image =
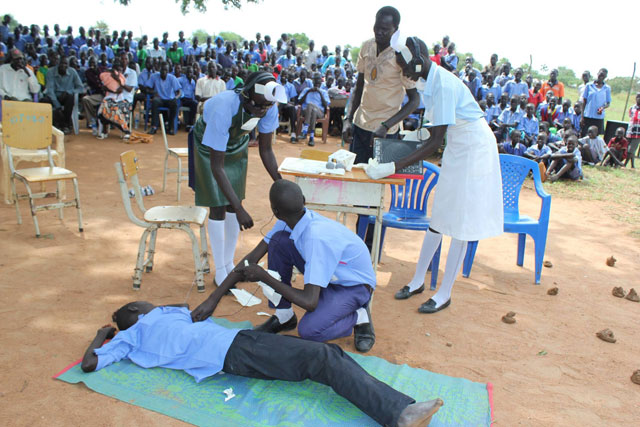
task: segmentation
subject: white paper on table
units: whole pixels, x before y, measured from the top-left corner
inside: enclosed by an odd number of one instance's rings
[[[230,290],[236,298],[237,301],[243,306],[248,307],[256,305],[261,303],[262,301],[258,298],[243,289],[230,289]]]
[[[326,169],[326,162],[308,159],[287,157],[282,162],[278,170],[281,171],[298,172],[312,174],[321,174],[344,175],[346,170],[342,169]]]
[[[281,299],[281,295],[268,285],[263,282],[259,281],[258,283],[262,288],[263,293],[265,297],[275,305],[277,306]],[[279,281],[281,280],[281,276],[278,272],[271,270],[266,271],[274,278]]]

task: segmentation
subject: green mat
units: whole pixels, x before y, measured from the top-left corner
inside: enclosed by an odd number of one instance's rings
[[[96,372],[86,374],[80,369],[79,362],[75,362],[54,377],[69,383],[83,383],[96,392],[197,425],[228,426],[376,426],[375,422],[346,400],[336,394],[327,386],[309,381],[300,382],[270,381],[251,379],[225,374],[218,374],[197,384],[192,377],[181,371],[160,368],[142,369],[126,359]],[[419,401],[440,397],[446,402],[433,419],[430,426],[482,426],[491,424],[492,414],[492,384],[475,383],[465,379],[450,377],[403,365],[395,365],[380,358],[349,353],[352,357],[372,375]],[[216,322],[226,327],[251,328],[250,322],[233,323],[220,318]],[[232,388],[236,396],[225,403],[224,389]]]

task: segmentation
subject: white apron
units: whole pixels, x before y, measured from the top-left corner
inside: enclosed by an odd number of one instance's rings
[[[501,174],[498,151],[495,137],[484,118],[471,122],[457,120],[457,124],[447,128],[447,144],[443,155],[440,175],[436,186],[430,225],[434,230],[459,240],[470,241],[479,240],[499,235],[503,232],[503,204]]]

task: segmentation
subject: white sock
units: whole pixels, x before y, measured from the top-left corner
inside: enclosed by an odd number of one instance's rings
[[[216,220],[208,219],[208,225],[209,239],[212,251],[213,259],[215,267],[215,280],[218,286],[223,282],[227,275],[225,264],[224,250],[225,236],[225,222],[221,220]]]
[[[230,274],[235,266],[234,261],[234,256],[238,238],[240,231],[239,225],[236,214],[227,212],[224,222],[224,263],[227,274]]]
[[[424,284],[425,276],[432,259],[442,240],[442,236],[440,233],[436,233],[430,230],[427,230],[421,249],[414,276],[408,285],[411,291],[414,291]]]
[[[370,321],[369,317],[365,308],[363,307],[362,307],[357,310],[356,311],[357,316],[356,325],[367,323],[371,322]]]
[[[464,261],[467,247],[467,241],[463,241],[452,238],[447,258],[444,276],[441,284],[436,294],[431,297],[436,303],[436,308],[442,305],[450,299],[453,285]]]
[[[292,308],[288,308],[286,309],[276,309],[275,314],[281,324],[283,324],[290,320],[294,315],[294,312]]]

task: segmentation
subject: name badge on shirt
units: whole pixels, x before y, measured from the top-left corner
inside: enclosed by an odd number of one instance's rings
[[[248,132],[252,131],[257,125],[260,120],[260,118],[251,118],[241,126],[241,129]]]

